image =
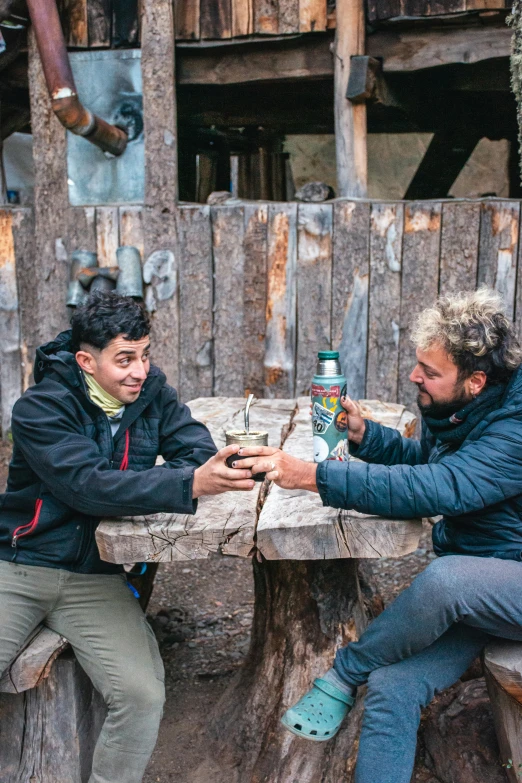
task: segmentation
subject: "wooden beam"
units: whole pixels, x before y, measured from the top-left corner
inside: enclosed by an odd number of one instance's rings
[[[7,440],[10,429],[12,407],[22,392],[22,383],[20,345],[20,328],[16,271],[16,262],[14,238],[15,224],[17,212],[12,209],[0,209],[0,423],[2,440]]]
[[[170,383],[177,385],[179,376],[179,314],[177,272],[178,246],[176,219],[176,208],[178,196],[177,135],[174,24],[172,0],[144,0],[142,24],[142,65],[145,156],[145,196],[143,214],[145,265],[155,292],[155,309],[151,332],[154,361],[162,367]],[[160,278],[168,275],[168,286],[162,285]]]
[[[336,8],[337,22],[335,46],[334,88],[337,185],[337,195],[343,197],[367,197],[367,155],[366,104],[351,104],[346,96],[350,71],[350,59],[352,55],[365,55],[365,13],[363,0],[337,0]]]
[[[445,198],[468,160],[480,139],[480,133],[472,129],[467,129],[460,126],[450,128],[436,133],[430,143],[423,158],[408,187],[404,199],[411,200],[433,198]]]

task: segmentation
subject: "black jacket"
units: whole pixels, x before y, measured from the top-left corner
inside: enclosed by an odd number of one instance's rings
[[[59,568],[80,573],[118,573],[122,567],[100,561],[94,535],[101,518],[164,512],[193,514],[198,503],[192,499],[193,470],[215,454],[216,448],[206,427],[192,418],[189,409],[178,401],[176,391],[166,383],[165,375],[153,365],[138,399],[126,408],[119,428],[113,439],[106,414],[89,399],[83,376],[70,349],[70,334],[68,330],[37,351],[34,376],[36,382],[16,403],[13,410],[12,427],[14,446],[6,493],[0,496],[0,559],[30,565]],[[165,465],[154,467],[157,455],[164,456]]]

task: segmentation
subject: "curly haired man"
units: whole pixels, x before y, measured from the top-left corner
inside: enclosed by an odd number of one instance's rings
[[[357,686],[368,684],[355,783],[410,783],[414,762],[417,730],[422,709],[437,693],[455,683],[493,636],[522,641],[522,352],[496,293],[483,288],[476,292],[444,298],[419,315],[413,334],[418,361],[409,378],[418,387],[418,403],[422,417],[421,441],[406,440],[395,431],[362,418],[356,404],[348,398],[342,402],[348,414],[350,452],[362,461],[307,463],[270,448],[241,450],[253,458],[240,463],[242,468],[252,466],[253,473],[268,470],[268,478],[287,488],[299,488],[319,492],[325,505],[389,517],[404,518],[443,516],[433,529],[434,550],[438,556],[368,628],[358,641],[338,650],[332,667],[295,706],[288,710],[282,719],[288,730],[315,741],[331,739],[354,702]]]

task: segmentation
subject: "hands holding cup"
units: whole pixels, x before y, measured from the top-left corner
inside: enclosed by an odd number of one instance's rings
[[[290,455],[280,449],[266,446],[258,447],[243,447],[237,454],[242,458],[234,463],[242,468],[251,468],[252,474],[265,473],[267,479],[286,489],[302,489],[317,492],[316,477],[317,464],[310,462],[306,462]]]

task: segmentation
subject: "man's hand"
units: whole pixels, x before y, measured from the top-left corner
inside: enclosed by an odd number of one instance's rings
[[[268,479],[285,489],[302,489],[317,492],[316,475],[317,465],[291,456],[279,449],[266,446],[262,447],[241,448],[240,455],[249,458],[238,461],[237,464],[246,467],[251,467],[253,474],[265,472]]]
[[[346,396],[341,398],[341,404],[348,415],[348,440],[360,445],[366,428],[365,421],[361,414],[358,403],[353,401],[350,397]]]
[[[197,498],[203,495],[215,495],[230,491],[251,491],[255,485],[250,469],[231,469],[225,463],[225,459],[238,452],[239,446],[235,444],[223,448],[203,465],[197,468],[194,473],[193,486],[193,499]]]

